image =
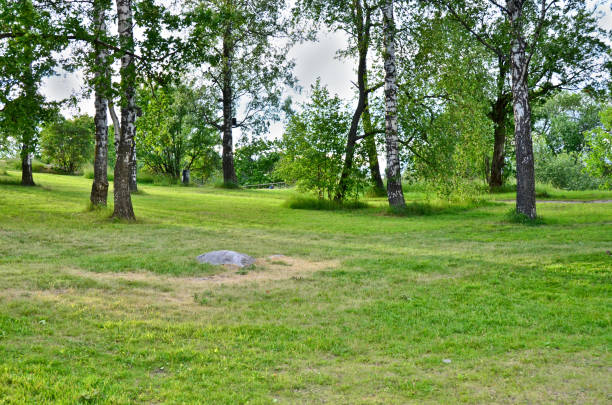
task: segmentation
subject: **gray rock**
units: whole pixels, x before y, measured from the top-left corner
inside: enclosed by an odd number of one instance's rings
[[[220,250],[206,253],[201,255],[197,257],[198,263],[207,263],[215,265],[222,265],[226,264],[233,265],[240,267],[243,267],[251,265],[255,263],[255,259],[253,257],[240,253],[232,251],[226,250]]]

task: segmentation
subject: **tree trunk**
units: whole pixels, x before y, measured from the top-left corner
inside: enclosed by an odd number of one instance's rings
[[[137,162],[136,147],[135,136],[131,146],[130,155],[130,192],[134,193],[138,191],[137,180]]]
[[[22,175],[21,184],[25,186],[34,186],[35,184],[33,179],[32,164],[32,154],[31,154],[28,146],[24,143],[22,146],[20,155],[22,163]]]
[[[374,195],[378,196],[382,196],[386,194],[380,170],[375,135],[366,136],[365,141],[366,151],[368,156],[368,160],[372,185],[374,191]],[[366,93],[365,106],[362,116],[362,123],[365,134],[372,133],[374,130],[369,107],[368,96]],[[363,80],[367,89],[367,78]]]
[[[370,39],[370,32],[371,20],[370,11],[366,10],[365,22],[364,23],[363,10],[360,1],[355,1],[354,4],[356,15],[356,27],[357,43],[359,55],[357,76],[359,96],[357,105],[353,115],[347,139],[344,164],[335,197],[335,201],[343,201],[346,196],[350,174],[351,175],[354,158],[359,123],[366,104],[366,96],[367,92],[365,80],[367,69],[367,56]]]
[[[95,76],[96,80],[95,89],[95,145],[94,168],[94,178],[90,198],[92,205],[97,206],[106,206],[109,185],[107,172],[108,162],[108,136],[107,113],[108,103],[106,97],[103,93],[104,84],[101,83],[101,79],[106,71],[107,53],[103,47],[96,45],[94,48],[96,53],[95,58]],[[100,33],[106,33],[106,17],[104,11],[100,6],[99,2],[94,2],[94,11],[95,29]]]
[[[513,30],[511,62],[513,105],[515,128],[515,140],[517,171],[517,186],[516,209],[519,214],[523,214],[532,219],[536,218],[535,179],[533,149],[531,133],[531,112],[529,100],[528,81],[528,60],[526,56],[526,46],[522,31],[521,23],[523,0],[507,0],[506,2]]]
[[[507,133],[506,134],[507,106],[507,102],[498,98],[491,115],[492,120],[494,124],[494,148],[491,165],[491,170],[489,180],[489,185],[490,189],[494,189],[503,186],[503,169],[505,165],[505,145]]]
[[[222,95],[223,103],[223,116],[222,161],[224,185],[237,185],[237,178],[234,165],[232,127],[232,106],[233,102],[232,87],[232,67],[233,47],[231,35],[231,23],[228,23],[223,39],[223,71],[222,69],[223,81]]]
[[[509,96],[504,90],[505,82],[509,67],[507,62],[507,58],[498,57],[497,97],[489,115],[494,125],[494,148],[491,165],[491,169],[489,179],[489,186],[491,190],[503,186],[503,169],[505,165],[505,145],[507,133],[506,132],[506,123],[508,112]]]
[[[405,207],[405,203],[401,180],[401,170],[399,158],[398,135],[397,104],[396,66],[395,59],[395,28],[393,10],[393,0],[385,0],[383,7],[384,55],[385,83],[386,123],[386,150],[387,168],[386,172],[387,182],[387,193],[390,206],[399,208]]]
[[[132,54],[126,53],[121,58],[121,86],[124,93],[121,110],[121,128],[114,177],[114,210],[113,217],[123,219],[131,220],[135,219],[130,192],[130,160],[135,131],[135,118],[136,114],[135,103],[135,67]],[[131,0],[116,0],[118,20],[118,26],[121,48],[132,52],[134,48]]]

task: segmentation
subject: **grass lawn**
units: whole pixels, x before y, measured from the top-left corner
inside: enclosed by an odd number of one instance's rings
[[[414,217],[391,217],[380,207],[348,211],[293,210],[282,206],[288,191],[141,186],[143,192],[133,197],[138,223],[126,224],[109,220],[110,211],[86,211],[91,181],[77,177],[35,174],[36,188],[0,184],[0,403],[250,403],[439,404],[462,403],[550,403],[603,404],[612,402],[612,257],[606,251],[612,250],[612,204],[541,204],[537,209],[545,224],[530,227],[504,221],[511,205],[499,203]],[[236,250],[260,258],[255,267],[242,271],[197,264],[195,256],[214,249]],[[594,198],[607,199],[611,194],[591,192]]]

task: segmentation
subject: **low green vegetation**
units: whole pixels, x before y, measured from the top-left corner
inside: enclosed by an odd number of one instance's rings
[[[369,199],[367,208],[356,210],[296,210],[283,206],[294,191],[140,186],[143,193],[132,196],[139,220],[131,224],[110,220],[111,209],[86,210],[91,182],[83,177],[34,174],[39,187],[21,188],[4,179],[19,179],[19,173],[9,169],[0,186],[0,403],[256,403],[416,403],[605,403],[609,401],[612,297],[612,204],[539,204],[538,211],[545,221],[537,227],[509,222],[510,204],[498,201],[468,206],[447,206],[424,215],[397,216],[387,213],[384,199]],[[216,249],[232,249],[260,258],[254,267],[242,271],[197,264],[195,256]],[[611,199],[610,192],[567,192],[546,188],[551,199]],[[405,194],[414,207],[436,206],[415,188]],[[492,195],[495,200],[513,199],[510,192]]]

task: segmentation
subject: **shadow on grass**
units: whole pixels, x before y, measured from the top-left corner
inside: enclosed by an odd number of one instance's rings
[[[363,209],[371,207],[367,203],[359,201],[346,201],[341,203],[336,201],[314,198],[315,197],[297,196],[292,196],[283,203],[283,207],[292,209],[313,210],[323,210],[327,211],[348,210]]]
[[[444,214],[455,214],[486,206],[491,206],[502,205],[498,203],[482,200],[471,200],[473,201],[453,202],[442,201],[416,202],[407,203],[405,207],[386,207],[383,213],[385,215],[403,217],[426,216]]]
[[[508,223],[512,223],[525,225],[530,226],[535,226],[544,225],[545,223],[544,219],[540,215],[535,218],[530,218],[526,215],[521,213],[517,213],[516,208],[512,208],[506,213],[504,222]]]

